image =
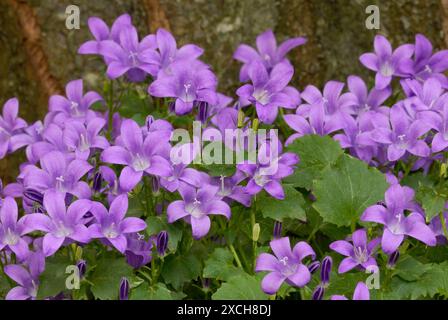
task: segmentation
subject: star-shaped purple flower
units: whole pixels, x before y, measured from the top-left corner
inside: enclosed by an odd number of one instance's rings
[[[376,238],[369,242],[367,240],[367,235],[366,230],[361,229],[354,232],[351,237],[352,243],[344,240],[339,240],[331,243],[329,248],[347,257],[341,261],[338,270],[339,273],[344,273],[358,266],[365,269],[371,266],[377,266],[376,259],[372,256],[380,242],[380,238]]]
[[[14,134],[18,133],[18,130],[25,128],[27,126],[26,122],[22,119],[18,117],[18,108],[19,110],[18,100],[15,98],[10,99],[4,104],[2,112],[2,116],[0,116],[0,160],[8,153],[18,149],[21,145],[14,141]]]
[[[314,261],[315,256],[315,252],[307,243],[302,241],[297,243],[291,251],[291,247],[289,237],[284,237],[282,238],[273,240],[270,242],[270,246],[274,254],[262,253],[257,259],[255,269],[256,272],[266,271],[270,272],[263,279],[261,285],[264,292],[271,295],[276,293],[282,284],[285,280],[289,285],[300,287],[305,286],[311,279],[311,274],[307,266],[302,263],[304,258],[311,256]]]

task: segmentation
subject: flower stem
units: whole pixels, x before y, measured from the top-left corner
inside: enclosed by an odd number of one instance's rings
[[[243,269],[243,268],[242,264],[234,247],[233,244],[229,244],[229,247],[232,253],[239,268]]]

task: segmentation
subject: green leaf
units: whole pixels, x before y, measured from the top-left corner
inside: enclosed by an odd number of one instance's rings
[[[436,189],[432,186],[430,187],[421,185],[417,190],[416,197],[417,201],[420,202],[425,212],[426,218],[428,222],[440,213],[444,211],[444,209],[447,197],[447,190],[443,190],[443,188]]]
[[[307,135],[295,140],[292,144],[288,146],[287,150],[295,153],[300,157],[300,161],[294,174],[284,180],[285,183],[290,183],[297,187],[301,187],[309,189],[312,187],[313,181],[321,176],[323,170],[336,162],[339,157],[343,154],[343,151],[337,142],[328,136]]]
[[[149,105],[148,99],[145,97],[141,97],[138,93],[134,91],[130,91],[122,97],[120,106],[118,110],[122,117],[131,118],[138,114],[146,114],[145,109],[149,109],[148,105]]]
[[[367,207],[374,204],[383,198],[388,185],[383,174],[376,169],[368,167],[364,162],[347,155],[343,155],[334,166],[328,167],[322,172],[322,178],[316,181],[314,193],[317,199],[313,206],[320,214],[325,221],[336,224],[338,226],[348,226],[359,220],[360,216]]]
[[[130,300],[173,300],[173,296],[171,291],[163,284],[159,283],[152,287],[146,282],[144,282],[136,288],[132,288],[130,296]]]
[[[171,255],[166,258],[163,267],[161,275],[167,284],[171,284],[177,291],[182,287],[185,282],[196,279],[201,275],[202,268],[201,261],[191,252],[186,253],[188,254],[182,255]]]
[[[282,185],[285,193],[285,198],[282,200],[278,200],[266,193],[264,191],[257,200],[257,206],[261,211],[264,217],[271,218],[275,220],[282,221],[286,218],[298,219],[302,221],[306,221],[306,214],[304,209],[305,201],[302,194],[296,190],[293,186],[289,185]]]
[[[415,281],[419,279],[425,273],[431,268],[431,264],[424,264],[414,258],[410,256],[405,256],[400,258],[394,269],[394,274],[407,281]]]
[[[91,290],[95,297],[95,298],[103,300],[110,300],[117,299],[119,292],[119,288],[122,277],[127,277],[129,278],[133,276],[133,269],[126,262],[124,256],[119,256],[113,252],[105,252],[98,261],[96,266],[89,280],[93,284]]]
[[[147,227],[146,231],[149,236],[155,235],[162,231],[168,231],[168,249],[173,253],[176,251],[179,243],[182,238],[182,229],[179,224],[173,223],[175,224],[170,224],[166,222],[166,217],[157,216],[151,216],[146,219]]]
[[[267,300],[268,296],[261,289],[261,280],[263,277],[263,275],[252,276],[244,273],[231,278],[228,282],[222,284],[222,286],[213,294],[212,299],[215,300]]]
[[[214,251],[206,261],[205,263],[205,267],[203,271],[203,276],[206,278],[213,278],[218,280],[222,280],[226,281],[230,278],[240,273],[244,272],[233,264],[234,258],[232,254],[228,249],[220,248],[216,248]]]
[[[431,298],[437,295],[447,298],[448,296],[448,263],[446,261],[440,264],[435,264],[425,265],[428,271],[418,277],[417,281],[406,281],[398,277],[394,277],[392,280],[390,292],[386,296],[386,298],[399,299],[414,299]]]
[[[69,277],[75,275],[73,271],[66,268],[73,265],[69,257],[61,254],[57,254],[53,256],[46,259],[44,272],[40,276],[39,280],[40,282],[37,297],[39,299],[41,299],[57,295],[57,294],[68,289],[66,286],[66,280],[69,280]]]

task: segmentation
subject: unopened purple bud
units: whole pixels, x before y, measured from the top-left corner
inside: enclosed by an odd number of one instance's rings
[[[325,292],[324,286],[320,285],[315,289],[315,290],[312,295],[312,300],[322,300]]]
[[[95,193],[96,191],[96,193],[100,192],[102,184],[103,179],[102,178],[102,174],[98,172],[94,175],[93,184],[93,186],[92,187]]]
[[[393,268],[396,264],[399,258],[400,254],[398,250],[394,252],[393,252],[389,257],[387,265],[388,268]]]
[[[3,189],[3,183],[1,177],[0,179],[0,195],[2,193]]]
[[[207,121],[208,115],[208,103],[202,101],[198,103],[198,120],[203,124]]]
[[[175,111],[175,103],[176,102],[173,101],[169,102],[168,107],[170,113],[174,113]]]
[[[323,285],[327,285],[329,283],[331,270],[332,268],[332,259],[330,256],[326,256],[322,261],[321,274],[321,280]]]
[[[130,287],[128,279],[125,277],[124,276],[121,280],[120,284],[119,293],[119,300],[128,300],[129,296]]]
[[[166,252],[169,238],[168,233],[165,231],[161,231],[157,236],[157,251],[160,256],[164,256]]]
[[[160,190],[160,182],[159,178],[154,176],[153,178],[152,176],[152,190],[154,194],[157,194]]]
[[[320,262],[318,261],[313,261],[315,262],[311,262],[308,266],[308,268],[311,274],[315,273],[319,268],[320,266]]]
[[[79,260],[76,265],[77,265],[78,271],[79,269],[79,275],[81,279],[85,274],[87,265],[85,260]]]
[[[203,286],[204,289],[208,289],[210,288],[211,280],[210,278],[205,278],[202,280]]]
[[[29,188],[24,191],[23,194],[24,197],[32,202],[34,202],[41,205],[43,204],[43,194],[38,191],[34,189]]]
[[[152,115],[148,115],[146,118],[146,128],[149,133],[150,129],[150,128],[152,124],[153,124],[155,120],[153,116]]]
[[[273,234],[274,238],[277,239],[281,237],[282,231],[282,223],[278,221],[275,221],[274,225],[274,229]]]

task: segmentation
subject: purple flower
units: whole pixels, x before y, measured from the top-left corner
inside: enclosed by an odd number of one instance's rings
[[[240,71],[240,81],[245,82],[249,80],[248,67],[252,61],[261,61],[265,67],[269,72],[278,64],[287,61],[286,56],[288,52],[296,47],[306,43],[307,39],[302,37],[299,37],[286,40],[277,47],[277,43],[272,30],[268,30],[258,36],[256,40],[256,44],[258,51],[251,47],[245,44],[240,45],[235,52],[233,58],[244,63]]]
[[[43,239],[43,253],[47,256],[51,256],[67,241],[74,241],[82,243],[88,243],[90,239],[88,228],[83,223],[83,217],[91,209],[91,201],[85,199],[76,201],[66,208],[65,199],[65,195],[60,192],[52,190],[45,193],[44,198],[44,207],[48,215],[35,213],[27,216],[34,224],[35,228],[46,233]]]
[[[422,157],[428,157],[430,154],[430,150],[427,144],[422,140],[417,139],[430,130],[430,126],[421,120],[417,120],[411,121],[402,107],[396,104],[390,111],[390,121],[392,129],[381,127],[376,128],[372,133],[371,138],[377,142],[382,143],[388,146],[387,151],[387,157],[389,161],[396,161],[403,157],[406,152]]]
[[[436,246],[436,239],[434,234],[430,228],[426,225],[424,217],[419,212],[413,212],[409,215],[405,217],[404,210],[412,210],[416,207],[412,202],[414,195],[414,191],[408,187],[402,187],[398,183],[389,187],[385,194],[385,206],[379,205],[370,206],[366,209],[361,217],[361,221],[375,222],[384,225],[384,230],[381,242],[382,248],[384,252],[389,254],[397,250],[397,249],[403,241],[405,236],[409,236],[417,239],[430,246]]]
[[[53,121],[62,127],[67,119],[71,118],[83,121],[96,115],[89,108],[93,103],[104,100],[99,94],[93,91],[89,91],[84,96],[83,91],[83,80],[80,79],[69,82],[66,86],[66,97],[59,95],[50,96],[49,107],[50,112],[55,113]]]
[[[166,137],[162,132],[151,132],[143,140],[143,134],[141,129],[135,121],[127,119],[122,122],[121,129],[121,134],[117,141],[118,145],[110,147],[104,150],[101,156],[102,161],[109,163],[119,164],[127,166],[122,171],[120,177],[120,184],[123,189],[130,190],[138,184],[145,172],[152,175],[168,177],[171,173],[171,166],[169,161],[165,159],[169,154],[170,146]]]
[[[377,89],[383,89],[389,85],[393,76],[403,76],[403,72],[409,69],[412,63],[411,59],[410,59],[414,52],[414,46],[409,44],[402,45],[392,52],[392,47],[388,40],[383,35],[376,35],[374,42],[375,53],[366,53],[360,56],[360,60],[363,65],[369,69],[377,72],[375,80],[375,85]]]
[[[112,245],[121,253],[125,253],[128,244],[127,237],[124,235],[141,231],[146,228],[146,224],[143,220],[133,217],[124,218],[128,209],[128,199],[127,195],[120,195],[114,199],[110,206],[109,212],[103,204],[98,202],[92,202],[91,211],[96,220],[96,223],[89,226],[90,234],[92,238],[99,238],[104,240]]]
[[[193,237],[199,239],[206,235],[209,231],[211,223],[210,219],[207,215],[223,215],[229,220],[231,216],[231,211],[229,205],[220,199],[217,195],[218,187],[210,186],[205,186],[199,189],[185,185],[181,188],[179,190],[183,200],[178,200],[169,204],[167,211],[168,222],[172,223],[182,218],[191,225]]]
[[[365,269],[370,266],[376,266],[377,264],[375,258],[372,256],[380,242],[380,238],[376,238],[369,242],[367,240],[367,234],[365,229],[361,229],[354,232],[351,237],[352,243],[344,240],[339,240],[334,242],[330,244],[330,248],[335,251],[347,257],[342,260],[339,266],[338,271],[340,273],[344,273],[356,267],[360,266]]]
[[[263,143],[258,152],[258,164],[249,163],[249,162],[238,164],[237,168],[246,174],[250,178],[244,190],[251,195],[257,194],[264,189],[268,193],[273,197],[277,199],[284,199],[284,192],[280,180],[294,173],[294,167],[299,161],[298,157],[296,154],[288,152],[276,157],[274,155],[275,153],[274,148],[272,143]]]
[[[86,126],[80,122],[74,121],[68,122],[65,127],[63,139],[70,151],[74,151],[76,155],[76,158],[86,160],[89,158],[90,152],[92,148],[105,149],[110,146],[107,139],[99,134],[106,122],[103,118],[96,117],[88,121]]]
[[[35,157],[33,153],[33,146],[34,144],[43,140],[43,136],[44,126],[41,121],[36,121],[35,123],[29,126],[23,130],[25,132],[12,136],[11,141],[13,148],[11,149],[16,150],[26,146],[26,155],[29,162],[34,163],[38,162],[38,157]]]
[[[182,115],[191,112],[196,101],[203,101],[212,104],[217,104],[217,96],[216,92],[217,80],[212,71],[207,68],[201,63],[195,60],[191,61],[181,61],[171,64],[169,74],[160,77],[149,86],[148,91],[151,96],[165,98],[175,98],[175,111],[177,115]]]
[[[176,41],[171,33],[166,30],[162,28],[159,28],[156,33],[156,38],[158,50],[160,54],[157,62],[159,68],[159,72],[164,72],[162,73],[168,74],[171,72],[170,68],[171,64],[177,61],[183,61],[188,62],[188,61],[196,59],[203,54],[203,49],[197,46],[192,44],[188,44],[181,47],[182,48],[177,49]]]
[[[152,257],[152,251],[153,243],[152,239],[146,240],[144,236],[137,233],[133,233],[131,234],[125,234],[127,241],[127,247],[125,252],[127,263],[135,269],[137,269],[147,264],[151,261]]]
[[[100,53],[106,58],[108,65],[107,74],[110,79],[115,79],[125,74],[130,81],[135,82],[140,82],[145,80],[147,74],[155,76],[158,70],[157,61],[157,54],[155,50],[157,46],[155,36],[150,34],[139,42],[137,31],[134,26],[120,25],[121,29],[119,36],[119,43],[112,40],[105,40],[100,43]]]
[[[112,40],[118,43],[120,41],[119,37],[120,33],[123,28],[128,26],[132,26],[131,17],[127,14],[123,14],[115,20],[110,30],[109,28],[103,20],[97,17],[90,17],[88,20],[88,24],[90,32],[94,36],[95,40],[87,41],[81,45],[78,51],[79,54],[100,54],[100,45],[102,41],[108,40]]]
[[[331,270],[333,265],[333,261],[331,257],[330,256],[326,256],[322,261],[321,271],[320,275],[321,279],[321,284],[324,288],[327,287],[330,281]]]
[[[302,287],[306,285],[311,280],[311,274],[307,267],[302,262],[302,260],[310,255],[314,260],[315,256],[315,251],[305,242],[298,242],[291,251],[290,239],[287,236],[282,238],[273,240],[270,242],[270,246],[274,254],[263,253],[257,258],[255,272],[268,271],[270,272],[263,278],[261,285],[264,292],[271,295],[277,292],[284,281],[293,286]]]
[[[229,177],[219,176],[221,177],[215,177],[211,179],[210,183],[215,186],[218,186],[219,188],[217,195],[224,198],[224,200],[231,202],[232,201],[236,201],[242,204],[247,207],[249,207],[251,202],[251,195],[246,192],[244,187],[237,185],[246,179],[246,175],[242,171],[237,171],[233,176]]]
[[[45,270],[45,260],[43,255],[39,253],[31,253],[26,261],[26,266],[18,265],[8,265],[3,268],[6,275],[15,281],[18,285],[9,291],[5,299],[8,300],[34,300],[37,295],[40,274]]]
[[[288,62],[283,62],[276,65],[269,74],[266,69],[260,61],[253,61],[248,68],[248,74],[251,80],[252,84],[248,84],[244,85],[237,90],[237,94],[240,98],[241,105],[245,106],[252,103],[256,106],[257,115],[261,122],[269,124],[273,123],[277,116],[279,107],[288,108],[295,108],[300,102],[300,96],[298,91],[294,87],[287,86],[292,78],[294,71],[292,65]]]
[[[33,220],[28,218],[26,216],[18,219],[18,208],[14,199],[10,197],[6,197],[1,203],[0,212],[0,251],[7,248],[14,252],[20,261],[28,255],[29,252],[28,243],[21,237],[31,232],[36,230],[36,226]]]
[[[411,73],[414,78],[420,81],[426,80],[430,78],[434,78],[440,81],[446,89],[448,86],[448,82],[445,75],[443,74],[448,68],[448,50],[443,50],[438,52],[433,55],[432,53],[433,49],[431,42],[424,36],[417,33],[415,41],[415,57],[414,62]]]
[[[420,111],[431,110],[438,110],[442,109],[444,104],[446,100],[446,96],[440,82],[437,79],[431,78],[421,83],[415,80],[407,79],[401,82],[404,92],[408,91],[407,93],[409,97],[403,101],[404,106],[408,112],[414,116]]]
[[[24,185],[28,188],[32,188],[43,192],[50,189],[54,189],[61,192],[66,192],[74,195],[80,198],[89,198],[91,194],[91,190],[87,183],[83,181],[78,181],[93,168],[86,160],[78,160],[68,161],[66,156],[62,153],[58,151],[54,151],[44,155],[40,161],[41,169],[33,165],[28,166],[24,178]]]
[[[348,108],[351,114],[357,115],[369,111],[379,111],[383,103],[391,96],[392,90],[388,87],[381,90],[374,88],[369,92],[365,83],[360,77],[356,76],[349,76],[347,81],[349,90],[352,95],[352,102]]]
[[[363,282],[358,282],[353,295],[353,300],[370,300],[370,295],[369,290],[365,283]],[[331,295],[331,300],[348,300],[345,296],[341,295],[333,295],[332,297]]]
[[[0,160],[8,153],[16,150],[21,147],[18,143],[14,141],[14,135],[17,131],[26,127],[27,126],[26,122],[22,119],[18,117],[18,101],[16,98],[12,98],[5,103],[3,107],[2,116],[0,116]]]
[[[444,102],[442,109],[439,111],[422,111],[419,118],[432,127],[436,132],[432,139],[431,148],[433,153],[444,151],[448,146],[448,104]]]
[[[169,236],[167,232],[165,231],[161,231],[157,236],[157,240],[156,245],[158,254],[163,257],[165,254],[168,246]]]
[[[27,154],[28,159],[32,164],[36,163],[43,157],[47,154],[53,151],[59,151],[66,154],[67,158],[73,159],[73,155],[69,154],[69,150],[63,139],[63,130],[57,125],[51,122],[47,127],[43,129],[42,136],[42,140],[34,143],[30,145],[30,150]]]

